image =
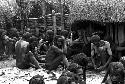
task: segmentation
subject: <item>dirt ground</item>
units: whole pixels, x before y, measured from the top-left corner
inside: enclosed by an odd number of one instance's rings
[[[45,80],[45,84],[56,84],[56,79],[53,79],[51,76],[51,74],[47,74],[45,70],[43,69],[35,70],[32,68],[25,70],[17,69],[19,68],[15,67],[15,60],[8,60],[4,61],[0,61],[0,84],[29,84],[29,81],[31,77],[38,74],[40,75],[44,75],[44,78],[46,78]],[[104,73],[100,72],[102,73],[95,73],[91,71],[87,71],[87,83],[85,84],[101,84],[101,82],[104,76]],[[62,71],[55,71],[57,72],[53,72],[55,73],[57,78],[60,76],[61,72]]]

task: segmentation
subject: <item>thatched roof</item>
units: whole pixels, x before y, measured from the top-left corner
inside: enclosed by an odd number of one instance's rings
[[[102,22],[124,22],[125,20],[125,0],[76,0],[78,1],[74,0],[70,0],[68,1],[70,8],[70,12],[71,12],[70,16],[69,21],[72,22],[75,20],[85,19],[90,20],[94,20]]]

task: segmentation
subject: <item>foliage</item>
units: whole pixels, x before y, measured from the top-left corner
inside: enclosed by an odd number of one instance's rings
[[[15,0],[0,0],[0,4],[1,2],[0,7],[0,20],[3,21],[4,21],[4,17],[7,17],[8,19],[16,15],[16,14],[18,7]]]

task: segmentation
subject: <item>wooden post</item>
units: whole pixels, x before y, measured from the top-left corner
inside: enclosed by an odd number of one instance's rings
[[[63,1],[59,0],[59,2],[60,6],[59,4],[60,8],[61,18],[61,29],[64,30],[64,13],[63,4],[60,3]]]
[[[61,6],[61,18],[62,30],[64,30],[64,23],[65,25],[64,16],[64,10],[65,0],[64,1],[64,2]]]
[[[53,24],[54,33],[54,37],[55,37],[57,32],[56,27],[56,17],[55,12],[56,11],[52,10],[52,14]]]
[[[47,26],[46,22],[47,24],[46,19],[46,1],[44,0],[42,0],[42,6],[41,6],[43,11],[43,15],[42,15],[44,18],[44,26],[46,30]]]

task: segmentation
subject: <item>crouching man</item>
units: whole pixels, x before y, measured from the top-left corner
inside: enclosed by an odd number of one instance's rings
[[[21,69],[27,69],[31,67],[38,69],[41,68],[39,65],[38,61],[36,59],[33,54],[30,50],[29,47],[30,49],[29,44],[29,42],[25,41],[28,39],[25,37],[28,37],[24,34],[22,38],[18,41],[16,42],[15,47],[16,61],[16,66]]]
[[[91,38],[91,54],[92,62],[94,66],[94,68],[100,71],[104,70],[105,68],[106,70],[106,66],[107,68],[109,64],[112,60],[112,52],[110,47],[110,43],[106,41],[99,39],[101,38],[97,35],[93,35]]]

